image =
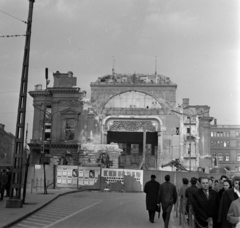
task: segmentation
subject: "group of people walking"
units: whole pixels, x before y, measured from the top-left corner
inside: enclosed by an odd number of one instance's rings
[[[9,167],[5,168],[7,169],[1,169],[0,172],[0,201],[2,201],[5,194],[5,190],[6,192],[6,197],[9,197],[10,193],[11,177],[11,172]]]
[[[170,182],[170,176],[168,175],[165,176],[165,183],[161,184],[155,180],[156,176],[155,175],[151,175],[151,180],[145,184],[144,189],[145,194],[146,192],[146,207],[149,213],[149,221],[154,224],[154,219],[156,210],[161,204],[162,210],[162,217],[164,221],[165,227],[166,228],[168,227],[171,213],[173,205],[177,202],[177,193],[176,186]]]
[[[183,215],[187,217],[187,221],[189,221],[189,215],[194,214],[195,228],[207,228],[209,223],[212,223],[212,228],[232,228],[240,226],[240,176],[236,176],[229,180],[227,176],[223,175],[219,181],[212,178],[204,177],[197,178],[193,177],[190,180],[191,186],[189,186],[189,181],[186,177],[182,179],[183,185],[179,190],[178,195],[177,193],[176,186],[170,182],[170,175],[165,175],[165,182],[161,184],[156,181],[156,176],[151,174],[151,180],[146,183],[144,187],[144,191],[146,194],[146,207],[149,213],[149,218],[150,222],[154,223],[155,212],[160,204],[162,208],[162,217],[164,221],[165,228],[168,228],[172,207],[177,202],[178,196],[180,199],[180,203],[179,210]]]

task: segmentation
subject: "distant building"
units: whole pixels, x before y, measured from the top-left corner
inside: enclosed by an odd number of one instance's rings
[[[10,133],[6,132],[4,129],[5,125],[1,124],[0,125],[0,167],[3,167],[12,166],[12,163],[14,150],[15,136]]]
[[[36,85],[35,91],[28,92],[33,98],[34,109],[33,134],[29,145],[32,152],[32,162],[36,164],[40,162],[44,109],[45,102],[47,108],[44,134],[45,140],[44,151],[60,162],[64,159],[68,164],[85,165],[94,161],[93,154],[98,154],[100,158],[104,157],[101,153],[109,152],[110,160],[115,160],[110,166],[125,168],[161,169],[162,165],[174,159],[180,159],[181,164],[196,171],[199,167],[211,167],[210,141],[210,123],[213,118],[209,116],[210,107],[206,105],[189,105],[189,99],[183,99],[182,105],[176,105],[176,95],[177,85],[171,81],[169,77],[157,74],[116,74],[113,70],[113,74],[99,77],[96,82],[91,83],[91,100],[85,98],[86,93],[76,86],[76,79],[71,72],[65,74],[58,72],[54,73],[54,86],[44,91],[40,85]],[[123,152],[119,154],[117,147]],[[67,161],[70,155],[71,159]],[[171,170],[171,167],[165,167]]]
[[[211,125],[211,153],[214,159],[216,156],[217,160],[218,166],[221,167],[225,168],[230,171],[236,171],[240,172],[240,125],[219,125],[217,124],[217,120],[215,118],[214,123],[214,125]]]

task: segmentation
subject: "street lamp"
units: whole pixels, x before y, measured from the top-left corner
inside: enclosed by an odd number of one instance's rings
[[[189,170],[191,173],[191,142],[194,138],[194,136],[192,136],[191,131],[191,118],[208,113],[208,111],[195,114],[196,115],[190,115],[183,113],[177,112],[179,111],[171,110],[173,112],[178,113],[178,114],[187,116],[187,117],[189,120],[189,139],[190,137],[189,144],[188,152],[189,156]],[[183,108],[185,109],[188,107]]]

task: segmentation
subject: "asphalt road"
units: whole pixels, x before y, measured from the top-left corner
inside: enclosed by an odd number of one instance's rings
[[[162,219],[155,218],[155,223],[150,223],[148,219],[148,214],[145,205],[145,193],[126,193],[104,192],[81,192],[62,196],[50,204],[19,223],[11,227],[17,228],[49,228],[47,227],[56,228],[78,228],[76,227],[85,228],[129,228],[164,227]],[[177,219],[174,222],[173,214],[169,228],[176,228],[181,226],[175,226]]]

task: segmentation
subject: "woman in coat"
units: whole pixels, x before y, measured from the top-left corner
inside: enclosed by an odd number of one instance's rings
[[[225,228],[232,228],[232,224],[227,220],[227,217],[228,211],[232,202],[237,199],[240,198],[239,186],[240,182],[240,176],[234,176],[232,180],[232,188],[227,190],[223,192],[222,197],[220,202],[218,218],[218,221],[221,225],[218,227]]]
[[[187,199],[185,195],[186,190],[188,187],[189,180],[186,178],[184,178],[182,179],[183,185],[180,189],[179,191],[180,203],[179,212],[181,217],[181,213],[183,217],[183,220],[186,224],[185,220],[186,208],[187,203]]]
[[[233,228],[238,227],[240,227],[240,198],[236,200],[231,203],[227,216],[227,220],[231,223]]]
[[[220,201],[223,193],[223,192],[233,187],[232,186],[232,185],[230,180],[224,180],[223,183],[223,187],[218,193]]]

